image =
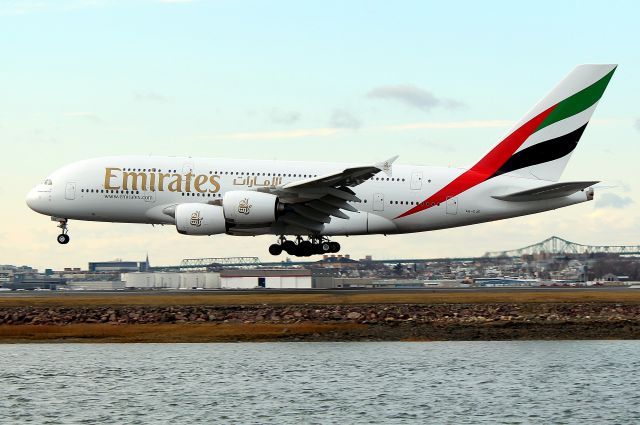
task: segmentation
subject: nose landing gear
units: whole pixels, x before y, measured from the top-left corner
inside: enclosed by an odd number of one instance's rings
[[[288,240],[282,235],[279,239],[279,243],[273,244],[269,246],[269,252],[275,256],[280,255],[284,250],[287,254],[297,256],[309,256],[316,254],[337,253],[340,249],[340,244],[336,242],[332,242],[328,238],[322,237],[310,237],[306,240],[299,236],[297,237],[296,242]]]
[[[68,232],[67,219],[59,219],[58,221],[59,223],[57,227],[61,229],[61,233],[57,237],[57,242],[60,244],[65,244],[69,243],[70,239]]]

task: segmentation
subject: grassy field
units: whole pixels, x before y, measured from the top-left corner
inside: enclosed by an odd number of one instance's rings
[[[371,304],[423,304],[446,303],[581,303],[592,302],[621,303],[640,303],[640,290],[631,290],[556,291],[497,291],[461,292],[424,291],[389,293],[345,292],[323,293],[259,293],[233,294],[212,292],[175,294],[160,293],[100,293],[96,294],[54,293],[14,296],[0,296],[0,308],[14,306],[107,306],[130,305],[160,306],[179,305],[297,305],[307,304],[330,305]]]
[[[224,323],[220,324],[128,324],[124,325],[102,324],[37,325],[0,325],[0,343],[22,342],[53,342],[152,343],[216,342],[267,341],[276,341],[280,339],[294,340],[298,337],[302,339],[312,335],[350,332],[366,326],[353,323],[326,324],[314,323],[276,324],[263,324]]]

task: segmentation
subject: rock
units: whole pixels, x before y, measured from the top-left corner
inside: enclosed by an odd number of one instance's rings
[[[358,312],[352,311],[347,314],[347,319],[352,320],[356,320],[360,319],[363,315],[362,314]]]

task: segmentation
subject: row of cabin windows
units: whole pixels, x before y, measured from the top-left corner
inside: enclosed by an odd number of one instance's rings
[[[182,192],[182,196],[187,196],[210,197],[222,197],[222,194],[220,193],[200,193],[198,192],[194,193],[186,192]]]
[[[377,178],[371,178],[371,180],[380,181],[395,181],[400,182],[400,181],[404,182],[406,180],[403,178],[381,178],[375,177]]]
[[[219,171],[211,172],[210,170],[209,174],[224,175],[236,175],[245,176],[243,175],[252,176],[265,176],[272,177],[270,176],[279,177],[297,177],[308,178],[317,177],[317,175],[308,174],[288,173],[290,174],[284,173],[280,173],[250,172],[252,173],[246,172],[234,172],[224,171],[217,172]]]
[[[162,172],[162,169],[150,168],[142,168],[144,169],[136,168],[122,168],[122,171],[131,172]],[[175,173],[178,171],[174,169],[175,170],[166,170],[166,173]]]
[[[82,193],[109,193],[132,194],[138,194],[141,193],[137,190],[115,190],[93,189],[84,189],[80,189]],[[222,193],[203,193],[197,192],[193,193],[189,192],[182,192],[181,194],[182,196],[205,197],[222,197]],[[359,201],[362,202],[367,203],[366,199],[363,201]]]
[[[109,193],[132,194],[138,194],[141,192],[137,190],[115,190],[93,189],[81,189],[81,193]],[[191,196],[214,197],[220,197],[223,195],[219,193],[196,193],[182,192],[182,196]]]
[[[245,176],[243,175],[259,176],[298,177],[309,178],[313,177],[317,177],[317,174],[303,174],[295,173],[291,174],[283,173],[264,173],[266,172],[258,173],[254,172],[222,171],[209,171],[209,174],[224,175],[238,175]],[[162,169],[150,168],[142,168],[144,169],[136,168],[123,168],[123,171],[132,172],[162,172]],[[173,169],[174,170],[167,170],[166,173],[177,173],[177,170]]]
[[[84,189],[80,189],[82,193],[110,193],[133,194],[138,194],[141,193],[137,190],[116,190],[94,189]],[[197,192],[193,193],[189,192],[181,192],[182,196],[215,197],[220,197],[223,195],[220,193],[201,193]],[[388,204],[405,205],[419,205],[421,202],[413,201],[396,201],[390,200]],[[422,202],[430,206],[441,205],[432,202],[428,203]],[[360,202],[368,203],[366,199]]]
[[[412,201],[389,201],[390,206],[391,205],[395,204],[396,205],[416,205],[414,206],[420,205],[424,205],[430,207],[437,206],[441,205],[439,204],[441,203],[429,202],[422,201],[424,202]]]
[[[81,192],[86,193],[112,193],[131,194],[139,194],[139,190],[115,190],[95,189],[81,189]]]
[[[209,171],[209,174],[230,175],[239,175],[243,176],[245,175],[258,176],[298,177],[306,178],[317,177],[317,174],[301,174],[295,173],[291,174],[283,173],[263,173],[228,171],[219,171]],[[134,172],[162,172],[162,169],[150,168],[123,168],[123,171]],[[372,177],[371,180],[380,181],[386,181],[405,182],[405,178],[394,178]],[[166,173],[176,173],[177,169],[167,170]],[[428,181],[431,182],[430,178]]]
[[[86,193],[109,193],[132,194],[138,194],[141,193],[137,190],[115,190],[93,189],[81,189],[81,192]],[[182,196],[203,197],[222,197],[222,193],[200,193],[182,192],[181,194]],[[391,205],[395,204],[398,205],[417,205],[421,204],[421,202],[413,201],[396,201],[390,200],[389,203]],[[422,202],[428,206],[438,206],[441,204],[432,202],[430,203]],[[368,203],[366,199],[360,202]]]

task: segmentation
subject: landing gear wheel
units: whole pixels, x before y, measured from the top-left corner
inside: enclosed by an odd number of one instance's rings
[[[337,242],[333,242],[325,237],[310,235],[307,240],[303,240],[303,236],[297,236],[295,241],[286,240],[284,236],[279,237],[278,242],[269,246],[269,251],[273,256],[280,255],[283,251],[290,255],[301,257],[308,257],[315,254],[319,254],[334,253],[340,251],[340,246]]]
[[[269,253],[272,255],[276,256],[281,254],[283,250],[283,246],[278,244],[273,244],[269,246]]]
[[[307,241],[301,241],[298,245],[298,255],[303,256],[309,256],[313,254],[313,246],[311,242]]]
[[[58,223],[59,223],[57,227],[61,229],[61,233],[57,237],[57,242],[60,244],[66,244],[69,242],[70,238],[68,235],[68,221],[67,219],[59,218],[55,218],[57,219],[52,218],[52,220],[58,221]]]
[[[287,240],[282,243],[282,249],[288,253],[290,255],[295,255],[296,250],[296,246],[294,242],[292,241]]]

